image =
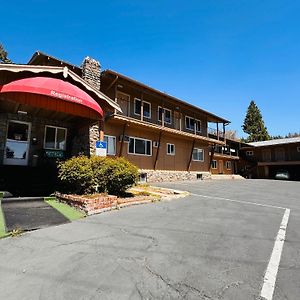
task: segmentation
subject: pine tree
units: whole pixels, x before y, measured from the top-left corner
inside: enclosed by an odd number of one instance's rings
[[[247,110],[246,116],[244,120],[244,123],[242,127],[244,132],[248,134],[247,141],[248,142],[252,142],[268,140],[270,139],[270,137],[264,123],[261,112],[253,100],[252,100]]]
[[[12,61],[6,56],[8,55],[7,50],[6,52],[2,44],[0,42],[0,63],[12,63]]]

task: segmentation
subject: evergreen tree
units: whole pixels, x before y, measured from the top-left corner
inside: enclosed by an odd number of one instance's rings
[[[0,63],[12,63],[12,62],[7,56],[8,54],[5,50],[2,44],[0,42]]]
[[[248,134],[247,141],[248,142],[252,142],[268,140],[270,139],[270,137],[264,123],[261,112],[253,100],[252,100],[247,110],[246,116],[244,120],[244,123],[242,127],[244,132]]]

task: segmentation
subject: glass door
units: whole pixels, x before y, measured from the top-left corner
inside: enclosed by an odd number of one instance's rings
[[[30,130],[31,124],[26,122],[16,121],[9,121],[7,135],[5,151],[4,156],[4,164],[9,165],[21,165],[25,166],[28,165],[29,150],[30,138]]]

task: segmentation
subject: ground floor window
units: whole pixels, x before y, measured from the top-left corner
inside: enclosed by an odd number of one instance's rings
[[[115,136],[111,136],[105,135],[104,138],[105,143],[106,141],[107,147],[107,155],[116,155],[116,138]]]
[[[151,156],[152,154],[152,142],[153,141],[140,138],[130,137],[129,139],[128,152],[129,154],[133,154]]]
[[[217,169],[217,161],[216,160],[212,160],[211,167],[213,169]]]
[[[167,143],[167,155],[175,155],[175,145],[173,144]]]
[[[226,161],[226,167],[227,169],[231,169],[231,161]]]
[[[45,126],[44,148],[47,149],[60,150],[64,150],[66,149],[66,145],[67,129],[65,128],[52,126],[46,125],[48,126]]]
[[[195,148],[194,147],[192,157],[193,161],[204,161],[204,151],[203,149]]]

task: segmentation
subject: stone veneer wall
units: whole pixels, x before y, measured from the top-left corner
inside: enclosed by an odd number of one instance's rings
[[[101,80],[100,81],[101,72],[100,67],[101,69],[100,63],[97,61],[89,57],[86,57],[83,62],[82,67],[82,77],[86,82],[92,86],[97,90],[100,90]],[[92,124],[89,129],[90,141],[89,145],[90,151],[89,150],[90,155],[94,155],[96,151],[95,146],[96,140],[97,142],[100,138],[99,132],[100,128],[99,129],[99,124]]]
[[[211,173],[209,172],[202,172],[190,171],[192,172],[184,171],[177,171],[159,170],[153,171],[155,170],[144,170],[140,169],[142,170],[139,170],[140,175],[142,173],[146,173],[147,175],[147,182],[151,183],[154,182],[170,182],[175,181],[194,180],[198,180],[201,178],[197,178],[197,175],[201,174],[203,180],[211,179]]]
[[[20,115],[16,114],[0,113],[0,165],[3,161],[6,141],[8,121],[11,120],[22,121],[31,123],[30,145],[29,160],[29,165],[32,165],[32,161],[33,155],[38,155],[41,159],[40,154],[44,145],[45,126],[49,125],[67,128],[67,151],[68,155],[75,156],[79,154],[90,155],[90,143],[89,145],[90,137],[89,126],[87,125],[80,128],[74,127],[71,123],[60,120],[51,120],[37,117],[29,115]],[[33,144],[32,139],[33,137],[37,139],[37,143]],[[99,134],[96,130],[95,135]],[[94,141],[97,139],[94,137]]]

